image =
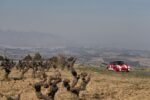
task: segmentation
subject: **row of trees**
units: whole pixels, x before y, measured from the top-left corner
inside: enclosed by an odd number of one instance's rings
[[[33,60],[42,60],[43,59],[40,53],[35,53],[34,57],[33,57],[30,55],[29,54],[25,57],[24,58],[23,60],[30,60],[28,61]]]
[[[29,54],[22,59],[28,61],[35,60],[42,60],[43,59],[40,53],[35,53],[35,55],[33,57],[30,55]],[[1,61],[7,58],[8,57],[4,57],[0,55],[0,61]]]

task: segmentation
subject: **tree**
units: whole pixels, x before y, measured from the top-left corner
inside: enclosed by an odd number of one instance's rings
[[[31,61],[32,59],[32,58],[29,54],[22,60]]]
[[[34,60],[42,60],[42,57],[40,53],[35,53]]]
[[[4,57],[0,55],[0,60],[4,60]]]

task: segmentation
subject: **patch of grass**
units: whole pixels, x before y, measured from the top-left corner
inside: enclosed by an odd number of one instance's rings
[[[132,70],[134,71],[130,71],[130,72],[126,74],[129,76],[131,76],[143,78],[150,78],[150,71],[140,70]]]
[[[93,80],[98,83],[102,81],[100,80]]]

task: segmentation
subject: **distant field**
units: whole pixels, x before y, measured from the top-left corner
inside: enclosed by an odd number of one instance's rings
[[[132,71],[128,73],[124,72],[116,72],[108,71],[103,67],[91,65],[76,65],[75,67],[79,73],[85,71],[92,74],[92,78],[90,82],[87,87],[87,90],[82,92],[80,95],[81,100],[149,100],[150,96],[150,75],[147,73],[150,73],[150,70],[148,69],[144,69],[138,70],[140,69],[135,69]],[[31,71],[30,71],[25,75],[26,79],[16,81],[12,80],[8,82],[2,81],[0,83],[0,93],[6,94],[8,95],[12,95],[12,96],[18,93],[18,91],[23,90],[23,92],[21,96],[21,100],[37,100],[36,96],[35,95],[33,87],[29,84],[39,81],[39,79],[35,79],[31,78]],[[55,100],[75,100],[70,93],[66,91],[66,90],[62,85],[62,83],[60,83],[59,86],[59,90],[56,95]],[[61,71],[60,69],[63,78],[67,78],[71,79],[71,75],[69,71],[68,73],[68,70]],[[19,73],[16,69],[13,69],[13,72],[11,73],[11,77],[18,77]],[[0,80],[2,79],[3,75],[4,74],[2,70],[0,70]],[[51,69],[50,71],[46,73],[49,75],[53,74],[53,72]],[[4,97],[0,97],[0,100],[5,100],[5,98]],[[47,91],[43,91],[44,94]]]
[[[115,75],[120,75],[126,77],[133,77],[146,78],[150,78],[150,68],[139,68],[141,67],[137,68],[135,67],[131,68],[131,71],[129,72],[122,72],[108,71],[104,65],[96,66],[98,65],[78,65],[77,69],[82,70],[90,71],[97,72],[100,74]]]

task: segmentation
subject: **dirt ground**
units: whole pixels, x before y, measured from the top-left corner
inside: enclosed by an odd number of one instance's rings
[[[90,82],[87,87],[87,90],[80,93],[80,98],[83,100],[150,100],[150,78],[125,77],[125,76],[119,74],[121,73],[116,73],[116,75],[112,75],[102,74],[97,72],[89,71],[90,74],[91,72],[92,78]],[[0,93],[4,94],[5,95],[14,96],[17,94],[21,91],[22,91],[21,98],[21,100],[38,100],[34,92],[34,88],[32,86],[34,83],[39,81],[39,79],[37,78],[35,79],[31,78],[31,71],[30,71],[24,75],[26,78],[22,80],[16,80],[16,81],[12,79],[9,81],[0,81]],[[62,85],[62,83],[60,83],[58,92],[56,93],[55,100],[76,100],[72,94],[65,89]],[[66,70],[62,71],[61,72],[62,74],[62,78],[67,78],[71,79],[71,74]],[[21,73],[14,69],[10,76],[11,77],[19,77],[20,74]],[[0,80],[2,80],[4,74],[3,70],[0,70]],[[0,96],[0,100],[6,100],[6,99],[3,95],[3,97]],[[46,93],[46,89],[42,88],[42,91],[45,95]],[[49,75],[54,73],[52,72],[54,71],[50,71],[46,73]],[[78,70],[79,73],[82,71]]]

